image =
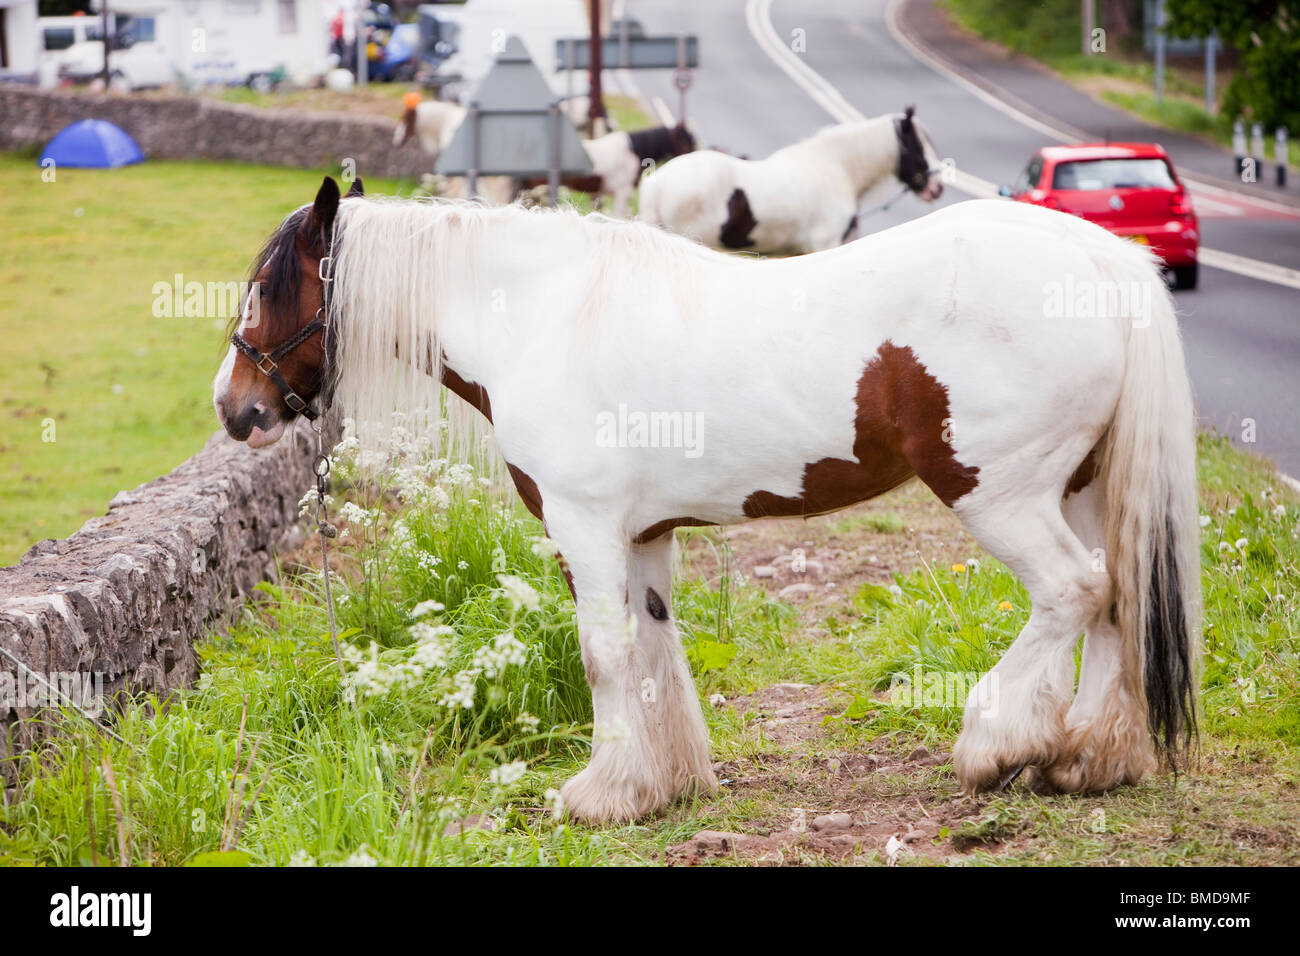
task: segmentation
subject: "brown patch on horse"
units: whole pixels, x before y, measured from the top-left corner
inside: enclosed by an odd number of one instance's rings
[[[402,118],[402,133],[401,138],[396,144],[397,148],[403,146],[411,137],[415,135],[415,129],[417,112],[415,106],[408,106],[404,111]]]
[[[746,248],[755,245],[754,240],[750,239],[750,234],[757,224],[745,192],[738,188],[733,191],[727,202],[728,217],[720,230],[720,241],[725,248],[734,249]]]
[[[679,527],[703,527],[712,525],[716,522],[705,521],[691,517],[680,517],[660,521],[653,524],[634,537],[633,542],[637,544],[643,544],[654,540],[666,533],[670,532]]]
[[[1098,450],[1095,445],[1088,453],[1070,478],[1065,489],[1064,498],[1076,493],[1085,489],[1096,477],[1098,465]]]
[[[453,393],[476,409],[491,423],[492,419],[490,400],[487,392],[481,385],[467,381],[447,365],[444,358],[441,373],[441,383]]]
[[[854,453],[856,461],[828,458],[805,465],[801,495],[783,496],[760,490],[748,496],[741,507],[747,517],[805,517],[838,510],[890,490],[916,473],[949,508],[978,485],[978,468],[962,465],[944,435],[949,423],[948,390],[930,374],[909,346],[900,348],[887,340],[865,368],[857,384]]]

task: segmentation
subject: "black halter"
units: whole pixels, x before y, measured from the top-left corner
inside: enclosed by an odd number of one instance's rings
[[[235,331],[229,341],[280,389],[285,402],[293,411],[302,415],[310,421],[315,421],[319,415],[304,399],[295,392],[278,368],[278,362],[317,332],[328,328],[329,285],[333,280],[332,236],[325,241],[325,254],[318,265],[318,276],[322,282],[322,305],[312,320],[289,339],[268,353],[260,352]]]

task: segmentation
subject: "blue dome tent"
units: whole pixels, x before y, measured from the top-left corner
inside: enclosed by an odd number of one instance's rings
[[[57,134],[49,143],[39,159],[42,166],[50,159],[59,167],[112,168],[142,162],[145,158],[139,146],[130,135],[111,122],[97,119],[87,119],[70,124]]]

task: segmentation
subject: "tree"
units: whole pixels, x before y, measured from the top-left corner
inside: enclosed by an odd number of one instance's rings
[[[1221,111],[1230,117],[1242,116],[1267,128],[1283,125],[1292,131],[1300,130],[1300,5],[1290,0],[1165,0],[1171,35],[1183,37],[1205,36],[1216,30],[1222,42],[1239,51],[1239,68],[1224,93]]]

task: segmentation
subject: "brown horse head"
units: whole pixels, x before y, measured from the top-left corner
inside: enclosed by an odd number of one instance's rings
[[[331,244],[341,195],[334,179],[325,177],[313,203],[290,214],[267,240],[252,267],[252,281],[241,315],[232,319],[231,347],[214,380],[214,406],[218,419],[232,438],[261,448],[278,440],[287,424],[300,413],[312,418],[317,415],[310,405],[324,387],[327,350],[322,263]],[[365,194],[359,177],[349,189],[348,198]]]

